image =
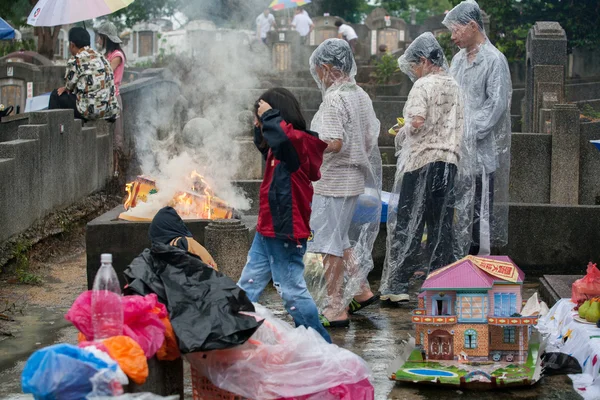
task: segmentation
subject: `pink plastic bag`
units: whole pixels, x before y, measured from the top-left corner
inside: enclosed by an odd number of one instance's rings
[[[204,353],[190,353],[185,356],[198,372],[208,378],[215,386],[246,398],[266,400],[272,399],[301,400],[373,400],[375,391],[369,381],[370,369],[364,360],[354,353],[327,342],[315,330],[302,327],[295,328],[276,318],[263,307],[256,305],[256,313],[247,313],[264,320],[263,324],[245,344],[226,350],[216,350]]]
[[[124,322],[123,335],[130,337],[136,341],[144,351],[147,358],[153,357],[164,342],[166,328],[160,319],[167,316],[167,310],[163,304],[159,303],[155,294],[151,294],[146,296],[127,296],[123,297]],[[93,336],[91,306],[92,298],[92,291],[85,291],[78,297],[65,317],[69,321],[82,333],[84,334],[87,340],[94,340]],[[152,311],[158,308],[158,313]]]
[[[600,270],[595,266],[597,265],[590,262],[587,268],[587,274],[582,278],[576,281],[572,285],[572,302],[577,303],[582,300],[586,300],[600,295]]]

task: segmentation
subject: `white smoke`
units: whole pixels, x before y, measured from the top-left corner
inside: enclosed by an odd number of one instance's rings
[[[251,127],[241,121],[239,115],[251,105],[255,94],[250,95],[248,90],[260,87],[259,75],[268,70],[270,63],[268,53],[262,44],[252,43],[253,33],[236,30],[219,30],[215,31],[195,31],[187,34],[187,46],[180,47],[178,56],[168,68],[180,85],[182,95],[188,102],[188,118],[195,117],[187,126],[184,132],[173,122],[177,119],[172,110],[177,99],[170,96],[158,96],[165,99],[165,104],[149,104],[144,115],[137,115],[136,152],[143,174],[155,180],[160,193],[150,196],[151,203],[137,205],[136,215],[141,212],[152,214],[166,204],[178,190],[187,190],[186,179],[194,169],[204,176],[216,195],[238,210],[250,209],[250,199],[231,182],[241,172],[243,158],[236,137],[249,132]],[[254,20],[256,16],[247,15],[243,17]]]

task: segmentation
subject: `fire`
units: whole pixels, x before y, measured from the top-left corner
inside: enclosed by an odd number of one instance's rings
[[[168,204],[175,209],[182,218],[187,219],[226,219],[233,218],[233,209],[227,205],[225,201],[215,196],[214,192],[206,180],[201,174],[194,170],[189,177],[189,189],[178,192]],[[124,203],[125,210],[130,210],[136,207],[138,201],[147,202],[150,195],[158,192],[158,188],[155,181],[147,177],[139,176],[136,180],[130,183],[126,184],[127,197]],[[121,218],[126,217],[122,214]]]

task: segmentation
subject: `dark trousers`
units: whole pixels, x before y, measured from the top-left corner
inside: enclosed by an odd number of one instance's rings
[[[390,255],[391,261],[396,267],[396,271],[392,271],[390,278],[389,291],[394,294],[407,293],[409,280],[421,266],[425,273],[442,267],[450,263],[452,258],[452,253],[454,205],[454,182],[457,169],[456,165],[442,162],[434,162],[414,171],[403,174],[398,206],[396,226]],[[421,246],[425,223],[427,227],[427,243],[424,255]]]
[[[349,41],[348,42],[351,48],[354,55],[356,55],[356,50],[358,43],[358,39],[353,39]]]
[[[474,204],[473,224],[472,235],[472,241],[469,254],[474,255],[478,255],[483,250],[482,255],[488,255],[490,248],[481,249],[482,242],[486,242],[485,247],[489,247],[491,240],[491,234],[493,223],[493,210],[494,174],[487,175],[487,188],[486,193],[483,193],[483,175],[477,175],[476,180]],[[486,207],[486,200],[490,207]]]
[[[85,120],[78,110],[77,107],[77,99],[76,95],[66,91],[60,96],[58,95],[58,91],[59,90],[55,89],[50,96],[48,109],[52,110],[55,109],[71,109],[74,111],[74,115],[75,119]]]

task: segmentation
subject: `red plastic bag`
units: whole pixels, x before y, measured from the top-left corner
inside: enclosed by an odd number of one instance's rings
[[[167,312],[165,306],[159,303],[155,294],[151,294],[146,296],[123,296],[124,324],[123,334],[135,340],[143,350],[147,358],[153,357],[161,347],[165,339],[165,334],[166,328],[161,319],[167,317]],[[92,325],[91,309],[92,291],[85,291],[78,297],[65,317],[69,321],[84,335],[87,340],[94,340]],[[158,308],[157,313],[153,312],[155,308]]]
[[[596,296],[600,296],[600,271],[595,264],[589,262],[587,269],[587,274],[582,278],[574,282],[572,286],[572,302],[577,303],[581,300],[585,300]]]

